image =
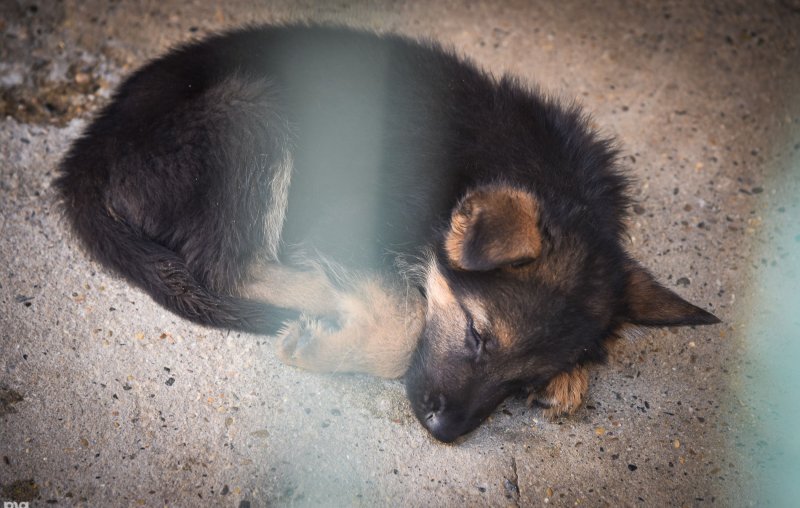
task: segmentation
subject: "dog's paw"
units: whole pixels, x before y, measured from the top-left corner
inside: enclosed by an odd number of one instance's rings
[[[327,359],[325,353],[329,339],[339,328],[334,321],[323,318],[313,318],[306,316],[302,316],[298,320],[287,323],[277,335],[277,355],[284,363],[309,370],[323,371],[327,370]]]
[[[576,366],[573,370],[562,373],[554,377],[540,393],[532,393],[528,398],[528,405],[536,404],[543,407],[543,413],[549,420],[574,413],[580,406],[588,390],[588,369],[583,366]]]
[[[335,319],[303,316],[298,320],[287,324],[277,337],[277,354],[284,363],[311,371],[335,373],[348,372],[359,372],[386,378],[396,378],[405,374],[424,322],[424,307],[421,300],[401,298],[373,281],[362,285],[357,293],[342,294]]]

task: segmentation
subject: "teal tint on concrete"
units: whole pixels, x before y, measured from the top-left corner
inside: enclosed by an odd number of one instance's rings
[[[750,295],[743,307],[747,309],[744,337],[748,363],[740,385],[742,396],[752,417],[752,425],[744,439],[746,457],[751,463],[761,499],[769,506],[797,506],[800,499],[800,369],[800,153],[794,149],[794,158],[772,186],[777,191],[769,199],[764,215],[763,245],[754,260],[758,268],[754,269]]]

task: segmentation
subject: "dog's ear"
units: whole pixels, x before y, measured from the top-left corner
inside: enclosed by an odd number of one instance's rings
[[[650,273],[635,261],[629,261],[628,268],[626,294],[627,311],[624,317],[627,321],[633,324],[649,326],[679,326],[712,324],[721,322],[716,316],[686,301],[675,293],[659,284]]]
[[[541,237],[538,225],[539,219],[538,203],[530,193],[507,186],[494,185],[481,187],[469,192],[455,208],[451,216],[450,227],[445,236],[445,251],[452,266],[458,269],[474,271],[488,271],[502,266],[528,262],[538,257],[541,251]]]

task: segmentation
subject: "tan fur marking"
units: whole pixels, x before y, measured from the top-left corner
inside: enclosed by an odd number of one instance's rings
[[[359,284],[355,292],[342,295],[338,302],[338,311],[341,328],[329,329],[324,322],[306,317],[290,324],[278,337],[278,355],[284,363],[319,372],[361,372],[385,378],[396,378],[405,374],[425,321],[423,297],[413,290],[404,295],[388,289],[376,279],[368,279]]]
[[[497,340],[501,348],[510,348],[517,339],[519,334],[516,334],[514,328],[507,325],[501,321],[494,321],[492,331],[494,336]]]
[[[248,298],[260,300],[280,307],[297,309],[309,314],[318,315],[334,315],[337,311],[338,294],[324,273],[320,270],[314,269],[306,271],[299,270],[276,264],[267,263],[254,266],[251,270],[251,281],[242,290],[241,296]]]
[[[451,217],[450,229],[446,235],[444,246],[448,257],[455,267],[463,269],[473,269],[472,262],[468,257],[468,250],[475,249],[487,265],[495,264],[497,266],[520,259],[537,257],[541,251],[541,237],[538,227],[539,214],[537,202],[531,194],[506,185],[482,186],[469,192],[455,209]],[[494,234],[485,240],[485,243],[479,246],[471,245],[473,231],[479,227]]]
[[[426,283],[426,291],[428,295],[429,307],[435,304],[441,307],[453,305],[456,303],[456,299],[451,290],[447,281],[437,267],[435,262],[432,262],[428,268],[428,273]]]
[[[477,329],[480,333],[485,333],[488,329],[501,348],[510,348],[518,338],[513,327],[509,326],[501,320],[490,320],[480,300],[476,298],[466,298],[463,303],[475,322]]]
[[[436,260],[430,259],[427,268],[426,288],[427,300],[427,314],[430,333],[437,337],[433,340],[429,341],[429,345],[434,355],[445,355],[449,346],[448,337],[463,336],[466,324],[466,319],[463,310],[446,279],[441,273]]]
[[[483,329],[492,327],[492,323],[487,315],[486,311],[479,298],[469,296],[463,299],[463,304],[472,317],[479,329]]]
[[[580,406],[588,390],[588,369],[583,366],[576,366],[573,370],[557,374],[548,384],[539,398],[533,395],[529,398],[529,404],[536,400],[546,408],[542,412],[547,418],[554,419],[560,416],[574,413]]]
[[[286,212],[288,205],[288,199],[293,163],[291,152],[287,146],[284,150],[284,157],[274,166],[269,185],[270,197],[266,211],[264,225],[266,243],[265,250],[270,259],[277,260]],[[289,144],[288,139],[283,141],[284,146]]]
[[[451,218],[450,229],[446,235],[445,240],[445,249],[448,258],[457,266],[461,266],[460,261],[463,255],[464,249],[464,241],[471,223],[470,217],[467,217],[458,207],[456,212],[453,213]]]

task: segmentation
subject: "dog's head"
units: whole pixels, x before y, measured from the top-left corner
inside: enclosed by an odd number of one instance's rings
[[[406,376],[407,393],[419,421],[439,440],[449,442],[477,427],[505,398],[521,389],[541,388],[553,377],[583,362],[602,361],[606,354],[604,345],[625,324],[656,326],[706,324],[719,321],[712,315],[692,305],[660,285],[621,249],[618,233],[607,233],[587,215],[565,219],[563,212],[547,215],[531,192],[507,185],[484,186],[468,193],[452,213],[449,227],[443,234],[439,253],[429,261],[425,286],[428,306],[426,324]]]

